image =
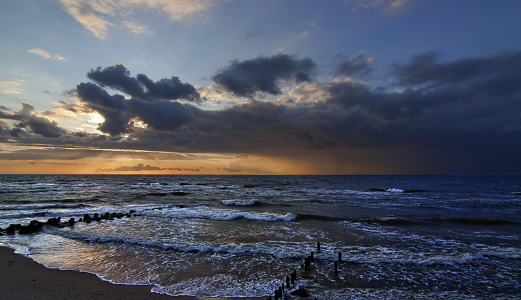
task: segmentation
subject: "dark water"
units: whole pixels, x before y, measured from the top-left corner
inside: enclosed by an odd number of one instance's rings
[[[129,284],[152,284],[155,292],[173,295],[220,296],[269,296],[293,270],[297,270],[299,280],[288,291],[304,286],[316,299],[374,299],[427,299],[447,297],[458,299],[521,298],[521,177],[429,176],[106,176],[0,175],[0,227],[5,229],[10,224],[26,224],[33,220],[45,221],[50,217],[79,218],[85,214],[136,211],[134,217],[86,223],[64,228],[45,226],[43,231],[27,235],[2,235],[0,240],[48,267],[92,272],[108,281]],[[311,270],[306,273],[300,266],[311,251],[315,252]],[[343,259],[336,275],[333,268],[341,250]],[[316,241],[321,243],[321,253],[316,251]]]

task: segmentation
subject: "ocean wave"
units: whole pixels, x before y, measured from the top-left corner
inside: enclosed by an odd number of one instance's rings
[[[265,221],[292,221],[296,219],[297,215],[292,213],[282,214],[278,214],[265,212],[261,213],[255,212],[247,212],[229,209],[218,209],[202,205],[194,207],[160,207],[157,209],[138,212],[138,215],[153,217],[174,218],[184,219],[191,218],[210,219],[214,220],[229,221],[239,218],[245,218],[250,220]]]
[[[48,234],[60,236],[66,238],[85,241],[91,243],[117,243],[134,245],[146,247],[154,247],[169,250],[184,252],[217,253],[240,254],[254,254],[269,255],[280,258],[289,258],[302,259],[310,254],[305,253],[306,248],[298,243],[273,242],[251,243],[238,243],[216,244],[193,241],[177,237],[181,240],[164,241],[148,240],[126,237],[108,236],[104,236],[97,232],[92,234],[75,232],[52,228],[44,228],[43,231]],[[300,252],[294,250],[299,249],[304,250]]]
[[[428,192],[425,190],[413,189],[409,189],[391,188],[369,188],[368,190],[372,192],[381,192],[400,193],[421,193]]]
[[[276,287],[281,282],[276,279],[268,279],[260,278],[253,281],[245,280],[239,280],[237,277],[226,274],[217,274],[217,275],[193,278],[168,286],[153,285],[152,292],[174,296],[191,296],[208,297],[212,298],[217,297],[263,297],[267,294],[271,294],[272,290],[267,287]]]
[[[454,223],[466,225],[514,225],[519,224],[519,223],[512,221],[503,219],[499,219],[475,218],[447,218],[439,217],[441,218],[436,218],[428,220],[438,223],[443,223],[447,222],[450,223]]]
[[[246,200],[222,200],[222,204],[232,206],[230,205],[241,206],[248,206],[256,204],[261,204],[255,199],[253,199],[248,201]]]
[[[104,184],[86,183],[80,183],[76,184],[61,184],[58,186],[69,187],[100,187],[104,186]]]
[[[340,221],[351,220],[353,219],[347,218],[335,217],[319,215],[311,214],[303,214],[299,213],[297,216],[296,220],[299,221],[317,220],[320,221]]]
[[[512,247],[488,246],[479,247],[467,246],[449,246],[447,253],[441,253],[428,247],[410,250],[379,246],[342,246],[337,243],[324,243],[320,246],[322,251],[314,253],[314,260],[329,262],[337,261],[339,251],[343,253],[342,263],[367,264],[376,265],[381,264],[420,265],[459,265],[472,263],[481,260],[487,260],[493,257],[504,259],[521,259],[521,249]],[[44,228],[43,232],[72,239],[86,241],[92,243],[117,243],[134,245],[146,247],[153,247],[181,252],[215,253],[238,254],[269,255],[281,259],[294,259],[299,260],[308,257],[315,248],[315,242],[298,242],[270,241],[255,243],[226,243],[222,244],[191,240],[177,236],[168,241],[161,240],[149,240],[131,237],[111,236],[104,236],[99,232],[83,233],[53,228]]]
[[[298,214],[296,220],[299,221],[317,220],[320,221],[345,221],[353,223],[357,223],[374,224],[395,226],[400,225],[410,225],[419,224],[422,222],[420,221],[396,217],[369,218],[353,218],[337,217],[320,215],[308,214]]]
[[[70,209],[81,208],[92,207],[92,206],[85,204],[81,203],[79,204],[61,204],[39,205],[17,206],[0,206],[0,210],[28,210],[47,209]]]
[[[35,213],[20,214],[12,215],[8,215],[0,216],[0,219],[14,219],[27,218],[42,217],[46,216],[47,212],[37,212]]]

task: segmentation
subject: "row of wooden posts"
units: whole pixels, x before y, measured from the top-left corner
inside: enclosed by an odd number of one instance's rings
[[[305,272],[310,271],[311,267],[311,262],[314,261],[314,253],[312,250],[310,256],[306,257],[301,267]],[[274,300],[283,299],[285,291],[284,282],[282,285],[275,289],[274,294]],[[290,288],[290,282],[293,286],[297,278],[297,273],[295,269],[290,275],[291,276],[286,276],[286,288]],[[342,260],[342,252],[338,252],[338,261],[334,261],[334,270],[335,274],[338,274],[338,267]],[[317,252],[321,252],[320,242],[317,242]],[[266,300],[272,300],[271,294]],[[301,291],[301,293],[306,293],[305,291]],[[310,295],[305,295],[308,296]]]

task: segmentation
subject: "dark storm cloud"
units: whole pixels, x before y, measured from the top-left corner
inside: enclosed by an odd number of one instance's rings
[[[74,135],[81,138],[86,137],[88,134],[84,131],[80,131],[82,132],[74,132],[73,135]]]
[[[9,134],[13,137],[20,137],[21,133],[22,134],[26,132],[22,129],[20,128],[11,128],[13,129],[9,130]]]
[[[337,53],[337,57],[340,61],[336,63],[335,72],[336,75],[353,77],[357,76],[362,77],[369,75],[374,69],[369,66],[373,58],[366,58],[364,50],[355,57],[356,58],[350,59],[346,57],[341,53]]]
[[[112,136],[116,136],[122,134],[132,132],[131,120],[134,116],[130,106],[124,96],[116,94],[111,96],[105,90],[93,83],[80,83],[76,89],[78,97],[82,103],[86,104],[88,108],[99,113],[104,118],[104,122],[99,125],[98,129],[102,132],[110,134]]]
[[[103,89],[97,85],[92,83],[80,83],[76,88],[79,98],[84,101],[87,102],[92,109],[102,109],[112,111],[120,111],[129,110],[130,108],[126,101],[124,96],[117,94],[111,96]]]
[[[479,90],[492,88],[497,93],[501,89],[505,88],[508,90],[516,89],[519,84],[519,71],[521,68],[521,51],[506,53],[475,58],[465,58],[449,62],[439,62],[440,55],[432,52],[419,55],[413,56],[408,64],[403,65],[394,63],[395,73],[398,77],[402,85],[425,85],[433,86],[445,84],[449,85],[464,84],[469,87]],[[486,87],[481,85],[486,83]]]
[[[192,121],[196,118],[194,112],[199,111],[198,109],[190,105],[184,104],[177,102],[161,101],[150,103],[134,99],[130,99],[129,103],[136,115],[153,130],[175,132],[183,125]]]
[[[94,84],[79,84],[78,89],[79,98],[106,118],[99,129],[114,136],[130,132],[133,119],[139,119],[149,128],[134,135],[140,142],[157,140],[185,151],[244,152],[254,153],[266,148],[284,145],[320,149],[336,146],[348,146],[367,147],[412,143],[432,146],[451,145],[464,148],[466,144],[487,145],[487,139],[501,140],[503,146],[519,134],[521,123],[518,112],[521,107],[521,86],[512,83],[521,82],[521,73],[513,70],[521,70],[519,52],[481,58],[463,59],[447,63],[439,63],[431,54],[415,57],[406,65],[395,65],[395,73],[408,86],[398,92],[372,88],[363,82],[347,79],[316,85],[310,93],[322,93],[322,98],[314,102],[287,105],[268,101],[255,101],[239,104],[219,111],[203,111],[191,105],[165,101],[147,102],[136,99],[125,100],[122,96],[110,95]],[[451,70],[460,70],[452,79],[447,80],[439,74],[449,74]],[[242,62],[237,62],[235,67],[242,69]],[[221,74],[227,74],[232,68],[224,70]],[[88,89],[90,93],[84,93],[82,89]]]
[[[212,77],[213,81],[224,87],[238,97],[245,97],[252,98],[256,92],[268,93],[274,95],[282,94],[279,85],[279,80],[293,80],[298,83],[311,81],[310,74],[315,68],[314,62],[310,58],[300,59],[296,59],[292,54],[280,54],[267,57],[261,56],[248,60],[241,61],[237,60],[232,61],[230,65],[224,68]]]
[[[46,118],[37,116],[34,112],[34,107],[31,105],[26,103],[22,103],[23,108],[17,112],[12,111],[9,113],[0,112],[0,119],[7,119],[15,121],[19,121],[16,128],[10,130],[10,134],[14,137],[17,137],[26,131],[21,129],[29,127],[31,131],[44,137],[49,138],[58,138],[67,131],[57,125],[59,124],[55,121],[51,121]]]
[[[371,88],[364,83],[353,81],[334,82],[327,85],[328,96],[325,100],[326,104],[335,105],[343,109],[350,116],[342,122],[341,131],[330,127],[329,134],[335,136],[351,145],[358,143],[362,145],[383,145],[412,143],[426,145],[430,147],[453,149],[455,156],[467,151],[466,160],[484,158],[491,159],[492,155],[503,155],[504,163],[508,161],[519,164],[515,156],[521,154],[519,150],[521,138],[521,120],[518,113],[521,109],[521,60],[521,52],[491,55],[479,58],[466,58],[446,63],[439,63],[436,55],[430,53],[413,57],[409,63],[404,65],[395,64],[395,73],[406,88],[396,93]]]
[[[62,142],[72,142],[69,144],[55,145],[68,147],[73,146],[77,148],[49,147],[43,148],[22,149],[15,151],[2,151],[0,148],[0,160],[78,160],[96,157],[102,158],[119,159],[165,160],[169,161],[180,160],[190,160],[201,159],[199,155],[169,152],[160,152],[136,151],[132,150],[126,151],[122,151],[121,147],[132,148],[132,144],[127,142],[123,144],[105,139],[96,141],[96,136],[91,136],[89,141],[83,142],[90,137],[73,141],[72,138],[62,140]],[[93,148],[102,148],[104,150],[79,148],[77,147],[82,145]],[[24,145],[24,140],[22,137],[18,142],[20,145]],[[106,151],[111,148],[119,151]],[[33,138],[33,145],[36,144]],[[50,141],[58,142],[54,139]],[[44,141],[35,141],[39,143]]]
[[[126,100],[123,96],[116,94],[111,96],[105,90],[93,83],[80,83],[77,87],[77,94],[80,101],[87,105],[90,110],[97,111],[106,120],[98,126],[98,130],[113,136],[132,132],[133,122],[132,120],[136,118],[142,121],[148,125],[150,129],[161,131],[176,131],[184,124],[192,121],[195,117],[193,112],[199,110],[191,105],[183,104],[178,102],[164,101],[147,102],[133,98]]]
[[[424,168],[426,173],[518,173],[521,168],[521,84],[521,51],[474,58],[465,58],[449,62],[439,62],[439,58],[431,53],[416,56],[404,64],[395,63],[393,72],[400,84],[385,88],[373,88],[364,82],[339,78],[327,83],[302,84],[299,88],[299,101],[249,101],[220,110],[204,111],[189,104],[167,101],[143,101],[136,98],[126,99],[120,95],[110,95],[102,88],[92,83],[81,83],[77,88],[77,94],[84,108],[100,113],[106,120],[98,128],[114,137],[68,134],[52,141],[39,137],[20,134],[16,141],[29,144],[29,142],[67,146],[87,146],[103,149],[126,149],[204,153],[247,153],[263,155],[292,157],[304,151],[317,155],[328,153],[334,156],[326,158],[349,166],[352,160],[362,159],[359,165],[373,166],[368,170],[398,170],[402,173],[419,172]],[[17,113],[0,113],[4,119],[23,120],[23,116],[34,114],[29,107]],[[241,61],[222,70],[223,75],[238,74],[243,66]],[[269,78],[266,69],[257,74],[246,68],[252,78]],[[4,128],[2,141],[14,140]],[[257,85],[251,85],[249,95],[262,90]],[[137,128],[132,125],[139,120],[147,128]],[[344,153],[356,156],[342,157],[343,151],[333,149],[350,149]],[[270,82],[277,88],[275,79],[289,79],[278,76]],[[117,136],[125,133],[130,136],[123,138]],[[302,159],[316,159],[311,156]]]
[[[24,149],[16,151],[10,152],[0,152],[0,159],[7,160],[77,160],[92,157],[107,155],[104,151],[100,150],[76,149],[50,148],[43,149]]]
[[[103,69],[99,67],[87,73],[87,77],[93,80],[102,86],[107,86],[122,91],[135,98],[146,101],[165,100],[175,100],[182,99],[195,102],[202,102],[201,98],[199,94],[193,86],[187,83],[182,83],[178,77],[173,76],[169,79],[165,78],[155,82],[151,80],[144,74],[138,74],[135,78],[131,77],[130,73],[124,65],[121,64],[113,66],[107,67]]]
[[[4,131],[8,131],[9,129],[9,127],[4,121],[0,120],[0,135],[4,133]],[[1,111],[0,113],[1,115]]]

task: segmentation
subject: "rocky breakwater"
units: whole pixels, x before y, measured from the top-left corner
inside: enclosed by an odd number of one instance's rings
[[[37,220],[32,220],[29,224],[25,225],[19,224],[10,224],[6,229],[0,228],[0,235],[7,234],[7,235],[22,234],[30,234],[38,232],[42,230],[46,226],[53,226],[63,228],[63,227],[74,226],[76,222],[75,218],[71,218],[67,220],[63,221],[60,216],[56,218],[49,218],[46,222],[42,222]],[[130,210],[130,211],[126,213],[116,212],[111,212],[113,213],[106,212],[103,214],[94,213],[92,217],[88,214],[84,214],[83,218],[79,218],[77,222],[91,223],[91,222],[95,221],[99,222],[103,220],[107,220],[108,221],[125,217],[130,218],[135,212],[134,210]]]

